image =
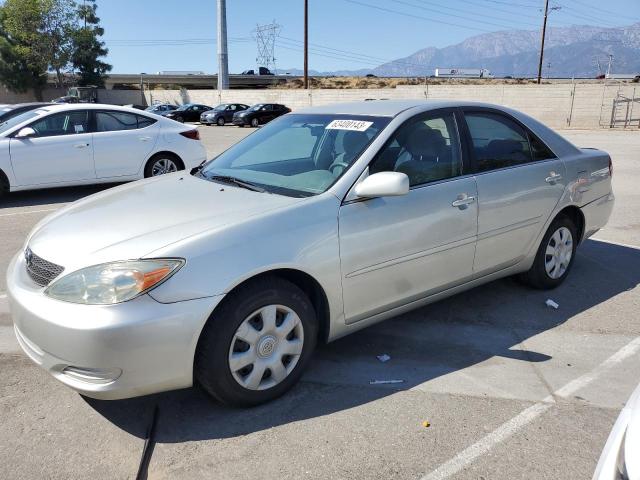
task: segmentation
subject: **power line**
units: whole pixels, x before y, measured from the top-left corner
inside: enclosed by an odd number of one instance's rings
[[[439,10],[432,8],[426,7],[422,5],[416,5],[408,2],[404,0],[392,0],[393,2],[416,8],[427,11],[436,13],[450,17],[457,18],[478,23],[494,26],[501,28],[509,29],[513,27],[512,25],[499,24],[494,22],[490,22],[483,20],[476,19],[466,16],[451,13],[443,12]]]
[[[638,20],[630,19],[627,15],[623,15],[619,13],[593,6],[584,2],[576,0],[569,0],[572,2],[585,8],[595,10],[599,15],[604,14],[626,20],[627,21],[631,20],[632,21],[636,21]]]
[[[343,0],[343,1],[354,4],[377,10],[396,14],[415,19],[420,19],[428,22],[456,27],[465,29],[478,31],[486,33],[490,33],[493,31],[485,29],[474,27],[467,25],[463,25],[432,18],[424,17],[410,13],[373,5],[355,0]]]

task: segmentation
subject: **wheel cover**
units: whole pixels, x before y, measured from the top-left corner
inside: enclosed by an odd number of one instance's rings
[[[304,331],[302,323],[298,315],[291,309],[282,305],[268,305],[254,312],[245,319],[237,329],[231,342],[228,357],[228,365],[233,377],[239,385],[248,390],[264,390],[278,385],[293,371],[299,360],[303,349],[304,341]]]
[[[225,124],[225,120],[224,118],[220,118],[217,120],[217,124],[220,126],[223,126]]]
[[[169,173],[178,171],[178,168],[176,164],[173,160],[167,158],[158,159],[153,165],[151,172],[152,176],[157,176]]]
[[[571,232],[567,227],[560,227],[553,233],[548,242],[545,252],[545,271],[550,278],[555,279],[561,278],[567,270],[572,260],[573,248],[573,240]]]
[[[251,125],[255,127],[259,126],[259,120],[256,118],[255,118],[251,121]]]

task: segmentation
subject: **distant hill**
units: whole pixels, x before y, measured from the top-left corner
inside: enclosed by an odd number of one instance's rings
[[[478,35],[469,38],[458,44],[442,48],[428,47],[417,51],[411,55],[381,65],[372,69],[329,72],[313,72],[322,75],[361,75],[372,73],[378,76],[431,76],[436,67],[487,68],[496,76],[528,77],[537,74],[540,37],[540,31],[522,30],[510,30]],[[590,26],[576,26],[548,29],[543,73],[552,77],[594,77],[599,74],[596,59],[600,60],[601,68],[605,71],[609,53],[614,55],[613,73],[640,73],[640,22],[627,27],[605,28]],[[295,75],[302,72],[297,69],[283,70]]]

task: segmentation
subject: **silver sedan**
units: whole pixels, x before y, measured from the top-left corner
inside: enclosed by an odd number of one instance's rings
[[[611,157],[598,150],[578,148],[537,121],[515,110],[484,104],[426,101],[401,102],[375,101],[307,109],[281,117],[198,168],[109,189],[61,209],[37,225],[11,263],[6,278],[17,339],[28,356],[62,382],[88,396],[106,399],[123,398],[190,386],[195,380],[219,401],[235,405],[253,405],[273,399],[293,386],[308,364],[317,342],[331,341],[392,316],[501,277],[516,275],[534,288],[551,289],[564,282],[574,262],[577,245],[606,224],[613,206]]]

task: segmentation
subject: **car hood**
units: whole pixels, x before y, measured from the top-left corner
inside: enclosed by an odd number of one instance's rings
[[[207,181],[182,172],[136,182],[107,190],[71,204],[46,218],[36,226],[27,241],[32,251],[40,257],[63,266],[68,270],[110,261],[141,258],[160,248],[204,232],[217,230],[239,223],[266,212],[286,207],[304,200],[280,195],[256,192],[230,185]]]

